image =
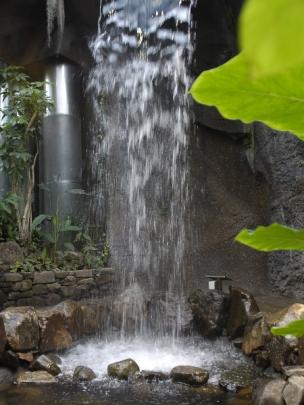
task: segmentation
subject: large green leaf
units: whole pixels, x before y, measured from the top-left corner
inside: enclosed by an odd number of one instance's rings
[[[299,338],[304,336],[304,320],[296,320],[283,327],[273,327],[271,330],[272,334],[278,336],[284,336],[291,335]]]
[[[266,252],[280,250],[304,250],[304,230],[299,230],[291,228],[275,223],[267,227],[259,226],[256,230],[252,230],[244,229],[236,236],[235,240],[247,246],[257,250]]]
[[[293,69],[286,73],[264,78],[253,80],[250,76],[247,62],[242,53],[219,67],[203,72],[195,81],[190,91],[193,97],[198,102],[210,106],[215,106],[224,117],[231,119],[239,119],[247,123],[255,121],[260,121],[278,130],[290,131],[297,135],[300,139],[304,140],[304,88],[303,84],[304,70],[304,64],[299,67]]]
[[[241,14],[240,23],[240,45],[249,61],[252,71],[255,76],[283,71],[292,66],[299,63],[304,62],[304,26],[303,22],[304,10],[304,0],[247,0]]]
[[[35,229],[45,221],[46,219],[49,220],[51,219],[51,216],[44,214],[42,214],[38,216],[34,218],[34,219],[32,223],[32,227],[33,231]]]

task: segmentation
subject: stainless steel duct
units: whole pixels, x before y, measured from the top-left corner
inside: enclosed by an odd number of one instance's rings
[[[81,92],[80,79],[77,65],[64,61],[56,61],[48,64],[45,71],[45,88],[48,96],[52,98],[54,102],[54,108],[48,111],[44,118],[40,153],[39,174],[40,190],[41,188],[40,209],[41,213],[53,214],[58,210],[62,218],[69,216],[79,218],[79,196],[71,193],[72,189],[82,189],[82,153],[81,130],[81,112],[80,108]]]
[[[8,190],[9,186],[8,179],[0,165],[0,198],[3,198],[6,193]],[[5,120],[5,118],[2,112],[1,111],[3,109],[7,106],[8,102],[8,100],[7,98],[5,99],[2,94],[2,93],[0,88],[0,123],[1,125]],[[0,143],[4,142],[3,141],[1,134],[1,131],[0,133]]]

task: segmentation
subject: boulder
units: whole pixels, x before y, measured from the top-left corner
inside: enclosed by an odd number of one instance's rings
[[[79,382],[90,381],[91,381],[96,378],[96,375],[93,370],[87,367],[83,366],[77,366],[74,371],[73,376],[73,381]]]
[[[223,389],[228,392],[238,392],[243,388],[251,386],[256,377],[255,369],[246,365],[239,365],[229,370],[226,370],[221,373],[219,381],[219,386]]]
[[[283,395],[283,391],[286,385],[286,381],[279,379],[273,379],[275,380],[267,379],[259,379],[254,383],[252,397],[252,405],[284,405],[284,401],[282,395]]]
[[[24,362],[29,364],[33,362],[34,360],[34,356],[32,352],[28,352],[24,353],[16,353],[17,356],[21,362]]]
[[[169,375],[161,372],[156,371],[142,370],[141,373],[144,379],[145,380],[149,382],[155,382],[168,380],[170,378]]]
[[[45,371],[32,371],[34,372],[28,371],[23,371],[17,375],[17,384],[29,384],[27,383],[36,384],[50,384],[57,383],[58,379]]]
[[[55,376],[61,373],[61,370],[58,365],[47,356],[45,355],[41,355],[35,359],[31,364],[30,366],[30,370],[35,371],[45,371],[54,376]]]
[[[42,353],[66,349],[71,347],[73,342],[72,337],[68,329],[67,321],[63,314],[56,309],[56,307],[51,308],[37,309],[37,313],[40,330],[40,335],[39,352]]]
[[[176,366],[178,367],[174,367],[171,371],[170,376],[172,378],[173,382],[179,383],[183,383],[191,385],[202,385],[207,383],[209,377],[209,373],[201,368],[197,367],[189,366]]]
[[[140,371],[139,367],[135,361],[131,359],[126,359],[121,361],[113,363],[108,365],[107,371],[109,376],[112,377],[120,379],[127,380],[130,375],[134,374],[139,371]]]
[[[200,290],[197,290],[190,296],[189,301],[193,315],[194,328],[204,337],[214,337],[221,336],[226,325],[229,308],[229,298],[227,294],[214,291],[210,291],[204,292]]]
[[[0,271],[5,271],[9,270],[12,266],[14,266],[17,261],[21,262],[24,258],[23,252],[22,248],[15,242],[13,241],[10,241],[6,242],[0,243]]]
[[[230,306],[227,324],[227,330],[228,336],[232,339],[238,338],[244,335],[245,328],[251,316],[259,312],[259,308],[252,294],[242,288],[230,288]]]
[[[299,376],[304,377],[304,366],[285,366],[287,367],[283,367],[281,371],[283,375],[287,378],[291,377],[292,376]]]
[[[13,350],[17,352],[23,352],[33,350],[37,350],[39,343],[39,327],[38,318],[35,309],[31,307],[9,307],[0,313],[1,317],[3,321],[5,333],[9,347]]]
[[[242,349],[245,354],[249,356],[255,351],[261,348],[265,348],[266,343],[270,341],[272,337],[270,330],[270,327],[262,313],[258,313],[252,316],[251,316],[245,330],[242,346]]]
[[[61,358],[57,355],[53,353],[49,353],[48,356],[48,358],[58,365],[61,365],[62,363],[62,362]]]
[[[283,396],[284,400],[287,405],[299,405],[303,404],[304,400],[304,376],[294,375],[288,379],[288,382],[283,391]]]

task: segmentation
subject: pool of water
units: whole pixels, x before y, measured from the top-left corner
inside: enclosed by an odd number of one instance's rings
[[[57,384],[49,385],[27,385],[4,387],[0,388],[0,405],[28,405],[69,404],[78,405],[82,404],[93,405],[125,405],[129,404],[152,405],[164,404],[169,405],[190,405],[199,404],[212,405],[216,404],[235,405],[247,405],[251,403],[249,390],[243,390],[237,394],[225,393],[218,387],[218,383],[224,373],[230,373],[236,379],[240,378],[244,385],[250,385],[257,375],[257,371],[252,362],[246,358],[225,339],[220,339],[213,341],[205,341],[200,338],[188,338],[176,339],[168,338],[154,339],[141,337],[125,339],[112,337],[104,340],[96,339],[81,343],[60,355],[62,362],[61,367],[62,373]],[[110,379],[107,375],[107,366],[112,362],[121,360],[131,358],[137,362],[141,370],[161,371],[169,374],[172,368],[178,365],[189,365],[201,367],[209,371],[210,378],[207,386],[201,387],[192,387],[182,384],[175,384],[170,381],[147,383],[131,383]],[[72,377],[75,367],[81,365],[93,368],[98,378],[90,383],[73,383]]]

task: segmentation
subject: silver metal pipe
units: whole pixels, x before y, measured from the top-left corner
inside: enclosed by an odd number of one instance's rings
[[[45,71],[45,88],[47,95],[53,99],[54,103],[54,108],[49,110],[45,116],[43,122],[42,139],[40,151],[39,180],[41,185],[40,212],[42,213],[53,214],[58,210],[62,218],[67,217],[75,217],[79,218],[79,197],[71,192],[72,189],[82,189],[82,153],[81,130],[81,111],[80,107],[81,95],[81,88],[77,65],[65,61],[48,64]]]

